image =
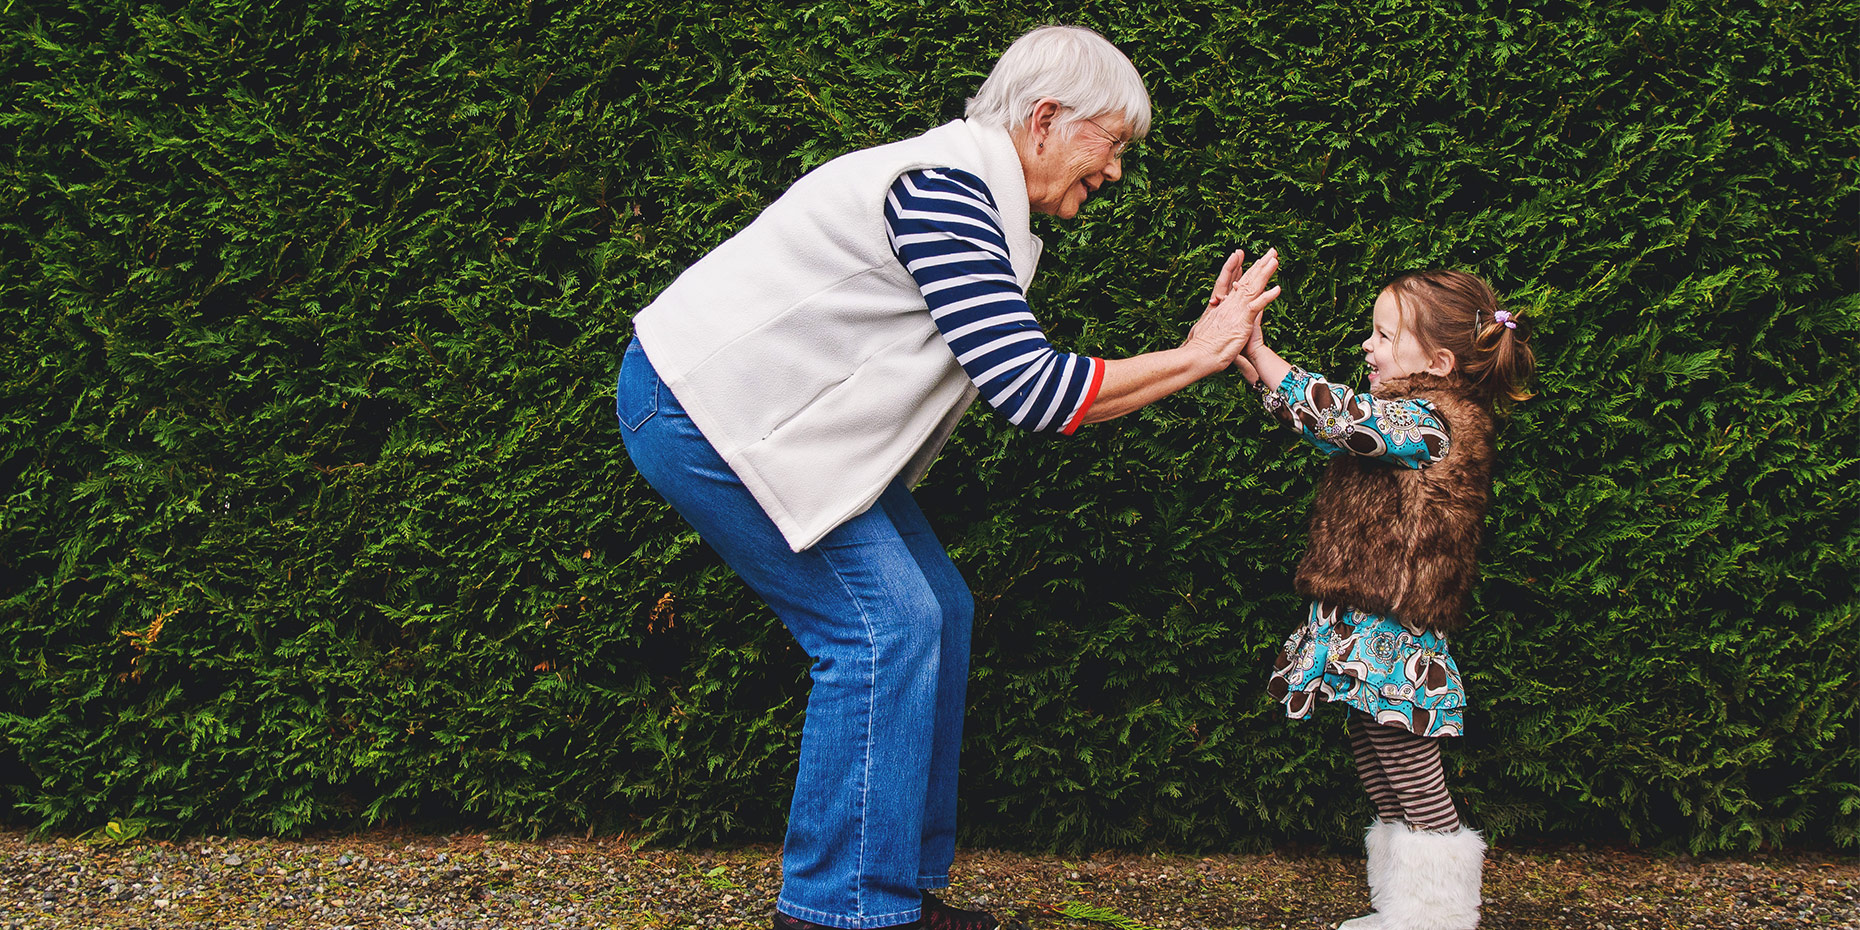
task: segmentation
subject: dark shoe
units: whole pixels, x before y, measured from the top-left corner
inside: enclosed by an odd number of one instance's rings
[[[988,913],[982,911],[958,909],[945,904],[927,891],[922,891],[922,916],[919,923],[923,930],[1018,930],[1022,925],[1017,922],[1004,923]]]

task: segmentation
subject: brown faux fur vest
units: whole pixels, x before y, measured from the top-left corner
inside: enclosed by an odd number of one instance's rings
[[[1376,385],[1376,399],[1423,398],[1433,403],[1449,427],[1447,455],[1421,470],[1347,454],[1333,458],[1317,489],[1309,526],[1309,547],[1294,576],[1297,591],[1310,598],[1391,616],[1441,633],[1462,628],[1470,594],[1477,576],[1477,553],[1491,496],[1494,454],[1493,419],[1489,408],[1461,377],[1418,373]]]

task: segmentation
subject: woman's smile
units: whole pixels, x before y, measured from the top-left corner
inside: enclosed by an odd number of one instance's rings
[[[1081,118],[1048,132],[1042,149],[1036,148],[1027,168],[1030,209],[1066,219],[1074,217],[1105,185],[1122,177],[1121,155],[1128,142],[1128,120],[1120,114],[1108,114],[1090,118]]]

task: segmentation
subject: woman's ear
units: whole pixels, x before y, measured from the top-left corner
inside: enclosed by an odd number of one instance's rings
[[[1035,104],[1028,120],[1029,137],[1042,152],[1045,145],[1050,140],[1059,112],[1064,108],[1056,98],[1043,98]]]
[[[1443,376],[1449,374],[1455,369],[1457,361],[1455,355],[1448,349],[1436,349],[1429,360],[1428,372],[1436,375]]]

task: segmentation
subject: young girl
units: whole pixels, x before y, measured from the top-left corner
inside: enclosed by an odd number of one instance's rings
[[[1448,649],[1450,635],[1463,626],[1492,482],[1495,405],[1524,399],[1535,364],[1524,322],[1502,308],[1486,282],[1465,272],[1434,270],[1402,274],[1383,289],[1374,303],[1372,332],[1364,343],[1370,393],[1359,393],[1287,363],[1265,344],[1258,324],[1239,366],[1271,411],[1332,459],[1313,500],[1308,549],[1297,569],[1294,586],[1311,601],[1308,618],[1287,640],[1268,687],[1293,719],[1307,718],[1320,700],[1345,704],[1356,769],[1379,817],[1365,832],[1372,913],[1343,923],[1341,930],[1460,930],[1478,925],[1484,841],[1462,824],[1444,782],[1439,738],[1462,734],[1465,702],[1460,673]]]

